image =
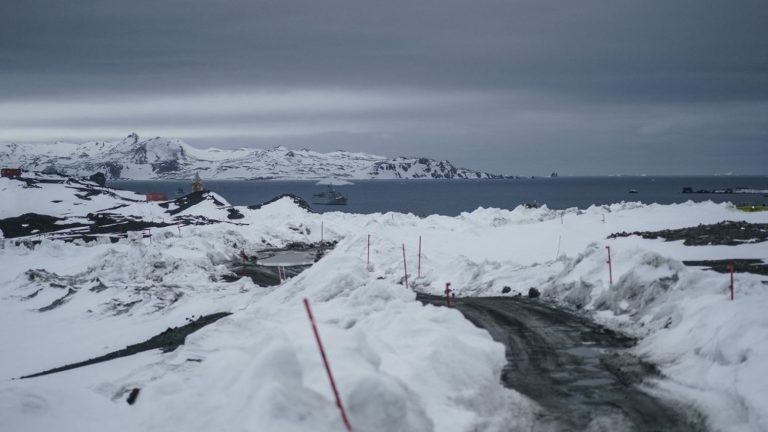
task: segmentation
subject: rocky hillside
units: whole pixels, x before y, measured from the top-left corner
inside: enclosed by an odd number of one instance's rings
[[[189,179],[197,172],[206,179],[255,179],[259,178],[296,179],[347,178],[352,179],[398,179],[402,178],[455,179],[497,178],[501,176],[455,167],[450,162],[423,158],[390,158],[363,153],[340,151],[321,153],[305,149],[293,151],[281,146],[268,149],[198,149],[178,139],[155,138],[143,139],[134,133],[121,140],[109,142],[98,141],[75,144],[58,142],[53,144],[0,144],[0,164],[4,167],[20,167],[24,169],[71,175],[86,175],[103,171],[109,179],[149,180],[154,179]]]

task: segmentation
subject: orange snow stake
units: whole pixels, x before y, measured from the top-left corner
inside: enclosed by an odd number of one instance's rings
[[[451,283],[449,282],[446,283],[445,292],[444,290],[446,297],[446,303],[447,307],[451,307],[451,297],[450,295],[452,290],[450,289]]]
[[[609,271],[609,286],[612,285],[612,264],[610,246],[606,246],[606,247],[608,254],[608,258],[607,262]]]
[[[336,386],[325,351],[323,346],[321,340],[311,309],[307,298],[304,298],[303,301],[315,336],[328,377],[330,382],[337,406],[339,408],[342,419],[347,431],[351,432],[352,430],[351,426],[347,417]]]

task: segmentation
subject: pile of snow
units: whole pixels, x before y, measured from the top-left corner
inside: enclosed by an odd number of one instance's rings
[[[138,342],[193,317],[225,310],[234,314],[188,337],[184,346],[169,354],[149,352],[69,371],[0,385],[0,426],[5,430],[45,430],[63,425],[80,430],[103,430],[105,423],[118,430],[241,429],[268,430],[338,430],[342,427],[302,303],[304,296],[311,300],[354,430],[382,430],[396,426],[402,430],[505,430],[511,425],[531,425],[536,408],[529,400],[501,386],[498,378],[505,361],[503,348],[453,310],[419,305],[414,294],[393,280],[381,279],[356,264],[359,246],[344,239],[336,229],[325,230],[326,240],[342,240],[338,247],[311,269],[278,288],[258,287],[245,278],[232,283],[212,281],[222,262],[242,249],[252,251],[269,244],[316,241],[321,217],[300,209],[288,198],[256,210],[241,209],[248,225],[217,224],[195,227],[157,229],[151,238],[134,237],[113,243],[80,244],[45,241],[33,247],[11,244],[0,252],[0,314],[7,329],[23,324],[24,332],[3,332],[0,343],[19,354],[3,363],[2,375],[8,379],[101,355]],[[135,406],[124,402],[131,388],[142,388]],[[71,290],[69,295],[55,307],[43,310]]]
[[[505,362],[504,348],[454,310],[421,305],[403,285],[403,249],[405,245],[411,288],[438,294],[449,281],[459,295],[499,295],[506,286],[514,296],[536,286],[546,299],[642,338],[634,351],[660,365],[664,376],[648,384],[648,389],[699,407],[714,430],[765,430],[768,426],[767,379],[760,373],[768,360],[765,276],[736,274],[736,300],[727,299],[728,275],[682,265],[682,260],[765,258],[765,244],[688,247],[680,243],[629,237],[606,239],[610,233],[679,228],[729,220],[768,223],[768,213],[740,213],[731,204],[693,203],[666,206],[629,203],[560,212],[545,208],[481,209],[455,217],[384,214],[309,213],[286,197],[256,210],[237,207],[243,217],[232,223],[154,229],[151,239],[136,237],[113,243],[77,244],[45,241],[33,248],[7,244],[0,254],[0,323],[8,330],[0,335],[0,343],[13,354],[0,366],[0,427],[4,430],[47,430],[55,427],[82,430],[301,430],[334,431],[343,429],[301,299],[311,302],[343,402],[355,430],[472,431],[536,430],[537,404],[500,384],[499,377]],[[320,224],[326,241],[339,241],[335,249],[309,269],[275,288],[258,287],[246,278],[230,283],[216,279],[238,252],[320,241]],[[186,344],[171,353],[150,352],[43,377],[12,381],[8,379],[110,352],[153,335],[188,318],[227,310],[233,314],[187,337]],[[189,215],[217,216],[223,210],[213,202],[183,210]],[[38,310],[73,289],[62,304],[43,312]],[[613,285],[608,284],[607,245],[612,249]],[[142,388],[134,406],[124,401],[132,388]],[[372,240],[370,265],[366,265],[368,234]],[[130,203],[146,212],[154,203]],[[417,256],[420,235],[423,253]]]
[[[78,180],[57,175],[46,175],[38,173],[25,173],[25,181],[7,178],[0,178],[0,200],[3,204],[0,208],[0,219],[17,216],[27,213],[47,214],[62,217],[73,215],[84,216],[90,213],[102,211],[113,207],[131,204],[144,201],[146,196],[134,192],[117,190],[101,187],[93,183],[83,180]],[[139,208],[146,209],[143,205]]]

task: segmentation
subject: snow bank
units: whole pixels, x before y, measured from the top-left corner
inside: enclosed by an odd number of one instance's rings
[[[308,213],[287,198],[256,210],[240,209],[244,216],[240,224],[219,224],[183,228],[180,236],[176,227],[154,230],[151,239],[134,236],[114,244],[101,242],[83,244],[45,241],[33,247],[13,244],[0,251],[0,315],[7,329],[24,322],[25,332],[3,332],[0,342],[20,355],[2,365],[2,375],[7,379],[98,356],[138,342],[196,316],[224,310],[235,314],[189,336],[184,346],[169,354],[150,352],[61,373],[0,385],[0,427],[4,430],[46,430],[56,425],[82,430],[96,430],[106,425],[115,430],[340,430],[340,421],[302,303],[304,296],[310,298],[341,393],[355,430],[401,430],[424,431],[507,430],[511,426],[529,427],[536,409],[530,401],[498,383],[504,361],[504,348],[452,310],[422,305],[394,279],[371,272],[359,265],[360,251],[349,230],[368,222],[362,217],[339,216],[338,223],[326,223],[325,240],[342,240],[335,250],[312,268],[278,288],[261,288],[246,280],[229,283],[214,280],[224,264],[241,250],[252,251],[292,243],[318,241],[320,216]],[[136,403],[130,406],[124,402],[131,388],[142,388]],[[198,209],[205,214],[217,209],[204,201]],[[40,311],[60,299],[57,307]]]
[[[732,303],[726,296],[727,275],[682,265],[687,259],[765,258],[765,244],[687,247],[680,243],[629,237],[606,239],[610,233],[685,227],[728,220],[768,223],[768,213],[739,213],[733,206],[709,203],[662,206],[630,203],[560,211],[519,207],[515,210],[481,209],[455,217],[381,214],[308,213],[286,197],[256,210],[237,207],[243,218],[227,222],[226,204],[206,201],[183,212],[190,216],[205,215],[213,225],[153,229],[151,237],[82,244],[45,241],[33,248],[8,244],[0,253],[0,325],[25,330],[0,333],[0,344],[15,353],[0,365],[5,381],[0,387],[1,430],[48,430],[54,427],[83,430],[195,430],[334,431],[343,429],[302,303],[305,296],[311,302],[343,400],[355,430],[472,431],[535,430],[537,407],[523,396],[500,385],[499,376],[505,361],[504,348],[453,310],[422,305],[402,286],[404,245],[411,288],[440,294],[448,281],[459,295],[500,295],[505,286],[513,296],[535,286],[550,301],[579,310],[608,325],[642,337],[635,352],[660,364],[664,377],[648,384],[649,389],[699,407],[714,430],[758,431],[768,428],[767,379],[760,373],[768,360],[767,319],[768,295],[760,275],[736,274],[737,298]],[[239,252],[319,241],[322,222],[325,241],[339,241],[334,250],[305,272],[276,288],[259,287],[246,279],[228,283],[217,279]],[[186,344],[171,353],[150,352],[53,375],[15,382],[8,379],[123,348],[196,316],[228,310],[234,314],[187,337]],[[117,210],[133,215],[167,218],[157,204],[135,202]],[[614,283],[609,286],[606,245],[611,247]],[[136,404],[124,402],[131,388],[142,388]],[[45,312],[37,311],[73,290],[63,303]],[[368,234],[372,237],[370,266],[366,266]],[[423,239],[420,274],[417,255],[419,235]],[[59,203],[76,210],[75,200]]]
[[[768,223],[768,214],[747,214],[736,211],[730,204],[686,203],[672,206],[632,205],[593,207],[584,212],[566,211],[562,223],[544,209],[520,209],[510,212],[483,209],[463,215],[470,235],[465,238],[452,232],[453,243],[475,242],[493,247],[496,260],[472,246],[464,247],[427,272],[419,287],[439,294],[443,281],[452,281],[452,288],[463,295],[500,295],[504,286],[512,288],[508,295],[525,294],[529,287],[537,287],[545,297],[566,307],[581,310],[604,324],[642,338],[635,352],[660,365],[664,378],[648,383],[650,391],[696,406],[704,413],[712,430],[759,431],[768,429],[768,380],[763,372],[768,358],[768,319],[764,312],[768,305],[767,277],[746,273],[735,274],[736,300],[730,301],[728,295],[729,275],[683,265],[682,260],[706,260],[742,258],[766,259],[766,243],[734,246],[683,246],[682,241],[644,240],[637,236],[608,240],[606,233],[692,226],[729,220]],[[606,245],[612,249],[613,285],[609,284]],[[488,227],[485,233],[477,227],[478,221]]]

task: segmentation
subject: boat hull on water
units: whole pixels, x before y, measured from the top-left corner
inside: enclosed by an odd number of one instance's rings
[[[318,193],[313,195],[313,204],[324,205],[347,205],[347,197],[346,197],[331,187],[330,186],[327,192]]]

